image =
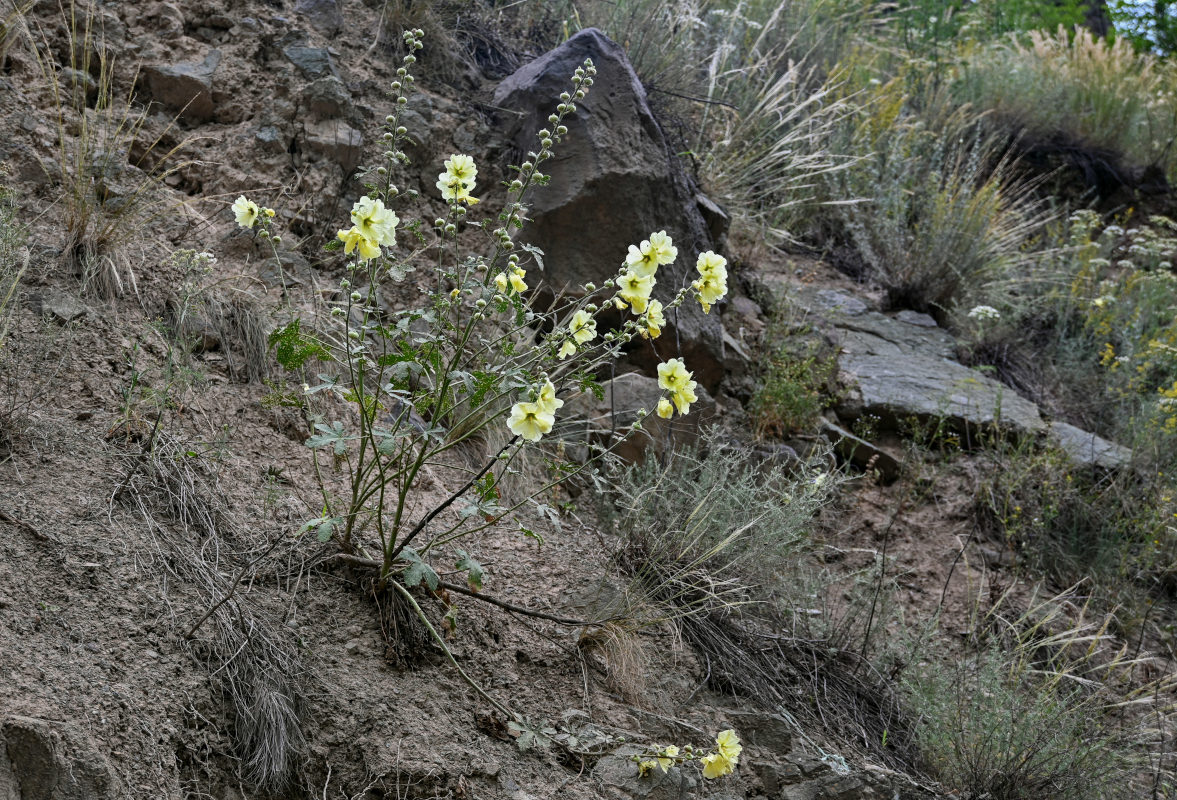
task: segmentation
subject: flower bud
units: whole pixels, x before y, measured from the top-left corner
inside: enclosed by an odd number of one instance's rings
[[[460,296],[461,290],[455,287],[450,293],[450,297],[455,299]]]
[[[571,98],[568,92],[562,92],[560,95],[560,99],[563,101],[567,101]]]
[[[404,57],[403,62],[407,64],[412,64],[416,62],[415,56],[410,53]]]
[[[358,302],[362,299],[362,295],[357,291],[353,291],[350,296],[351,302]]]
[[[445,225],[444,230],[446,234],[452,235],[456,233],[456,227],[453,223],[449,223]]]
[[[434,221],[434,227],[442,228],[446,224],[444,219],[440,218],[436,218]]]
[[[475,301],[475,306],[480,309],[484,308],[487,304],[485,300],[481,298]]]
[[[559,117],[555,114],[549,115],[548,121],[552,124],[557,124],[559,121]]]
[[[408,101],[406,97],[402,96],[397,98],[397,105],[407,105]]]
[[[348,331],[348,337],[354,340],[360,340],[360,333],[354,330]]]
[[[351,287],[350,281],[346,279],[342,279],[340,283],[341,289],[345,290]]]
[[[381,176],[386,176],[388,173],[387,167],[381,166],[376,169],[376,173]]]
[[[591,87],[593,84],[593,79],[590,77],[586,77],[583,82],[583,85],[587,87]]]
[[[550,138],[545,138],[541,140],[541,144],[546,148],[550,148],[553,144],[553,140]]]
[[[551,135],[549,129],[542,129],[538,132],[537,136],[541,139],[547,138]]]
[[[586,311],[590,313],[594,313],[598,311],[598,306],[595,304],[588,304],[585,308]]]
[[[576,99],[583,99],[587,93],[582,89],[578,89],[574,95]]]
[[[397,126],[395,133],[400,136],[404,136],[408,133],[408,129],[404,126]]]
[[[608,279],[603,283],[604,288],[609,289],[614,288],[615,283],[612,279]]]
[[[407,75],[407,70],[403,67],[397,68],[396,74],[402,78]]]
[[[564,125],[559,125],[556,129],[556,134],[562,136],[568,133],[568,128]]]
[[[521,191],[523,187],[522,182],[517,179],[512,181],[509,187],[511,191]]]
[[[525,161],[519,166],[523,172],[528,172],[534,168],[534,164],[529,161]]]

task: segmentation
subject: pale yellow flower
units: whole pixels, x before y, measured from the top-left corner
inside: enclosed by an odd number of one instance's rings
[[[638,763],[639,773],[639,777],[643,777],[651,770],[658,766],[658,762],[654,760],[642,760]]]
[[[635,314],[640,314],[645,312],[652,290],[657,280],[652,275],[643,277],[631,271],[627,271],[618,279],[619,295],[620,299],[631,306]]]
[[[556,397],[556,388],[550,380],[546,380],[544,384],[540,387],[536,401],[535,403],[552,415],[564,405],[564,401]]]
[[[735,731],[730,729],[719,732],[716,739],[718,752],[726,759],[732,762],[733,764],[737,763],[743,748]]]
[[[445,170],[439,174],[436,186],[441,193],[443,198],[449,202],[465,202],[472,205],[480,201],[470,195],[476,183],[477,169],[474,161],[471,156],[456,153],[444,162]]]
[[[720,753],[712,753],[702,757],[700,760],[703,766],[703,777],[707,779],[715,779],[732,773],[735,765]]]
[[[576,344],[584,344],[592,340],[597,335],[596,325],[596,321],[590,313],[584,310],[578,310],[573,316],[569,324],[569,328],[572,338]]]
[[[345,247],[345,253],[349,254],[358,249],[358,254],[361,259],[368,260],[378,257],[380,253],[379,245],[373,240],[364,235],[359,228],[353,226],[350,230],[338,230],[337,238],[343,242]]]
[[[400,219],[390,210],[386,208],[381,200],[363,196],[354,204],[350,215],[354,225],[363,235],[377,245],[394,246],[396,242],[395,235],[395,229]]]
[[[649,241],[650,247],[658,264],[661,265],[667,265],[673,262],[677,257],[677,249],[673,244],[671,238],[663,230],[650,235]]]
[[[648,301],[643,330],[641,332],[643,338],[659,338],[662,328],[666,325],[666,320],[663,311],[663,304],[657,300],[652,299]]]
[[[494,277],[494,282],[497,289],[502,293],[506,293],[508,288],[509,283],[507,273],[501,272]]]
[[[526,291],[528,287],[524,280],[526,273],[522,268],[514,267],[511,271],[508,280],[513,290],[519,293]]]
[[[691,372],[686,369],[683,361],[679,358],[674,358],[658,365],[657,369],[659,386],[667,391],[674,392],[681,390],[689,384],[693,384]]]
[[[575,344],[570,340],[565,340],[557,354],[559,359],[562,360],[570,356],[574,355],[577,351]]]
[[[673,415],[673,407],[670,401],[666,397],[661,397],[657,405],[656,412],[658,416],[664,419],[670,419]]]
[[[711,251],[707,251],[699,255],[697,262],[697,270],[701,277],[692,284],[696,291],[700,303],[705,313],[709,313],[711,306],[723,298],[727,293],[727,278],[726,259]]]
[[[243,194],[236,199],[231,208],[234,213],[237,224],[241,227],[249,229],[256,223],[260,210],[256,203],[247,199]]]
[[[697,385],[695,381],[690,381],[688,385],[681,389],[672,393],[670,398],[680,415],[686,415],[689,411],[690,405],[698,400],[694,390]]]
[[[528,441],[534,442],[550,431],[554,423],[554,415],[537,403],[520,402],[513,405],[507,424],[510,431]]]
[[[679,753],[678,747],[674,745],[669,745],[661,751],[657,761],[663,772],[666,773],[670,767],[674,766],[675,760]]]

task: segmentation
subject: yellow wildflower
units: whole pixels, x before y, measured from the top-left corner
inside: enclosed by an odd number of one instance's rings
[[[678,747],[674,745],[667,745],[660,753],[656,760],[663,773],[666,773],[670,767],[674,766],[675,760],[679,753]]]
[[[657,369],[659,386],[667,391],[674,392],[686,388],[688,384],[694,385],[692,373],[686,369],[683,361],[679,358],[674,358],[658,365]]]
[[[559,359],[562,360],[573,355],[578,351],[572,340],[565,340],[557,354]]]
[[[663,304],[657,300],[652,299],[648,301],[646,315],[644,321],[644,328],[640,331],[643,338],[659,338],[662,328],[666,322],[663,310]]]
[[[544,384],[541,386],[537,395],[536,404],[552,415],[564,405],[564,401],[556,398],[556,388],[550,380],[546,380]]]
[[[259,208],[255,202],[248,200],[243,194],[236,199],[231,208],[234,213],[237,224],[241,227],[249,229],[256,223],[259,213]]]
[[[380,256],[380,249],[378,243],[364,235],[357,227],[353,226],[350,230],[338,230],[337,236],[345,245],[345,253],[349,254],[358,249],[359,257],[365,261]]]
[[[732,773],[734,767],[734,763],[726,758],[720,753],[712,753],[702,757],[700,760],[703,766],[703,776],[707,779],[715,779]]]
[[[584,310],[577,310],[570,321],[569,328],[572,338],[576,344],[584,344],[592,340],[597,335],[596,322],[590,313]]]
[[[719,732],[716,740],[718,752],[726,759],[730,761],[734,764],[738,762],[739,757],[742,752],[742,746],[735,731],[730,729]]]
[[[513,405],[507,424],[510,431],[528,441],[534,442],[550,431],[554,423],[554,415],[538,403],[532,402],[520,402]]]
[[[672,393],[670,398],[680,415],[688,414],[690,405],[698,400],[694,390],[697,384],[691,380],[686,387]]]
[[[619,293],[619,298],[631,306],[635,314],[641,314],[645,312],[652,290],[657,280],[651,275],[643,277],[631,271],[627,271],[618,279]]]
[[[449,202],[465,202],[472,205],[480,201],[470,195],[475,185],[477,170],[474,160],[471,156],[456,153],[444,162],[445,170],[439,174],[436,186],[441,193],[443,198]]]
[[[639,777],[643,777],[651,770],[658,766],[658,762],[654,760],[642,760],[638,763],[639,773]]]
[[[724,297],[727,293],[727,278],[726,259],[709,250],[699,255],[697,262],[697,270],[701,277],[692,284],[696,291],[700,303],[705,313],[709,313],[710,307]]]
[[[508,279],[511,286],[516,292],[521,293],[527,290],[528,287],[524,280],[526,273],[522,268],[516,266],[512,269]]]
[[[386,208],[381,200],[363,196],[353,206],[350,216],[355,228],[364,236],[376,245],[394,246],[396,242],[395,235],[395,229],[400,219],[390,210]]]
[[[658,416],[664,419],[670,419],[673,415],[673,407],[670,401],[666,397],[661,397],[657,405],[656,412]]]

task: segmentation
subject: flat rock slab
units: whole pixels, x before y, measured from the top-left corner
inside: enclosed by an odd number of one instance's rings
[[[924,422],[942,418],[956,430],[996,425],[1008,434],[1038,434],[1047,428],[1035,404],[1020,397],[1014,390],[953,360],[956,346],[952,336],[923,315],[888,316],[868,309],[848,295],[846,301],[827,289],[798,298],[801,305],[832,323],[834,343],[840,348],[839,367],[847,384],[853,387],[836,410],[841,419],[854,419],[870,413],[890,425],[912,417]]]
[[[1048,435],[1053,443],[1066,453],[1077,466],[1086,467],[1093,467],[1106,470],[1118,470],[1128,467],[1132,458],[1132,450],[1064,422],[1052,422],[1049,427]]]

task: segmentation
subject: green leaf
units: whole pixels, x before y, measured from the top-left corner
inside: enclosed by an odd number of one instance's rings
[[[431,591],[436,591],[439,584],[439,576],[428,564],[423,561],[418,553],[411,548],[404,548],[401,553],[401,557],[407,561],[408,565],[402,574],[404,585],[408,588],[412,588],[424,582]]]
[[[333,449],[335,455],[343,455],[346,451],[348,438],[341,422],[335,421],[329,426],[317,422],[315,427],[320,433],[309,437],[305,444],[312,449],[323,447],[330,445]]]
[[[324,543],[330,540],[336,528],[344,522],[341,517],[322,517],[317,519],[306,522],[300,529],[300,533],[304,533],[314,528],[319,541]]]
[[[268,340],[270,347],[275,349],[275,357],[283,367],[291,371],[299,369],[311,358],[330,359],[331,353],[315,339],[300,332],[300,320],[296,319],[284,327],[272,332]]]
[[[458,570],[464,570],[468,571],[467,580],[468,585],[471,590],[476,592],[481,590],[483,585],[483,570],[481,564],[476,560],[469,556],[467,552],[459,548],[456,552],[459,558],[455,566]]]

